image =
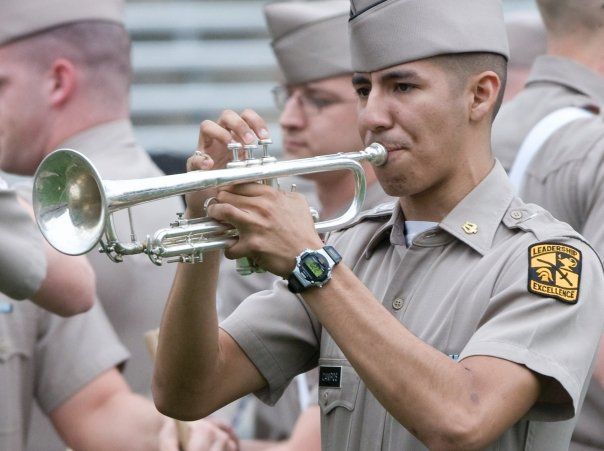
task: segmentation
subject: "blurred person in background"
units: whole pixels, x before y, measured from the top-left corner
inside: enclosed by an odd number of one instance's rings
[[[604,255],[604,189],[604,125],[601,114],[604,103],[604,55],[601,50],[604,39],[604,7],[600,0],[573,1],[569,0],[538,0],[537,4],[547,31],[547,55],[538,58],[533,67],[526,86],[515,99],[504,106],[494,124],[493,139],[494,153],[509,171],[511,177],[523,199],[543,206],[557,218],[568,223],[589,240],[602,259]],[[587,450],[604,449],[604,351],[602,347],[571,444],[571,450]]]
[[[276,105],[281,112],[279,119],[283,140],[283,149],[287,159],[297,159],[358,150],[364,147],[357,128],[357,98],[351,82],[352,75],[347,26],[350,4],[344,0],[307,2],[300,1],[268,3],[264,8],[264,14],[272,40],[271,44],[285,82],[273,90]],[[253,399],[244,401],[256,403],[253,407],[255,438],[267,440],[282,440],[289,437],[301,412],[317,402],[317,375],[315,370],[296,378],[279,401],[272,407]],[[242,277],[235,272],[235,261],[223,259],[218,282],[218,306],[220,319],[227,318],[248,295],[270,288],[279,278],[270,273],[256,274]],[[313,183],[320,205],[320,219],[324,220],[338,216],[347,209],[354,195],[354,179],[350,170],[302,175]],[[363,163],[367,184],[367,191],[363,209],[370,210],[394,199],[386,195],[378,183],[371,164]],[[314,414],[318,433],[319,411],[317,406],[309,408]],[[225,123],[235,113],[227,112],[216,123]],[[311,443],[307,441],[303,443],[307,450]],[[255,138],[251,130],[250,143]]]
[[[520,91],[524,88],[532,66],[537,57],[546,53],[546,34],[544,25],[538,12],[529,12],[523,11],[507,14],[505,18],[506,27],[510,49],[510,59],[508,63],[508,71],[504,98],[504,102],[511,100]]]
[[[12,0],[3,4],[0,24],[0,168],[6,172],[23,175],[32,175],[42,159],[56,148],[65,147],[80,151],[92,161],[104,179],[129,179],[163,175],[135,140],[129,118],[130,54],[130,40],[122,21],[123,0],[94,1],[90,0],[62,0],[50,3],[42,0]],[[128,257],[120,264],[111,263],[106,256],[93,252],[88,256],[95,272],[99,299],[122,341],[133,356],[123,374],[136,392],[149,395],[151,367],[142,334],[158,324],[162,308],[174,271],[173,267],[155,268],[144,255]],[[183,208],[179,198],[171,198],[133,208],[133,222],[140,239],[167,224],[172,216]],[[114,215],[118,234],[123,241],[129,241],[130,231],[126,211]],[[32,451],[41,443],[40,451],[52,449],[48,434],[39,436],[37,422],[33,429]]]

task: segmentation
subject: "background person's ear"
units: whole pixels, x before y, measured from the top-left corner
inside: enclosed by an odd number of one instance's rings
[[[71,61],[63,58],[59,58],[53,62],[48,72],[48,76],[47,80],[48,86],[48,97],[53,107],[59,107],[65,104],[73,95],[77,87],[77,79],[78,75],[75,67]]]

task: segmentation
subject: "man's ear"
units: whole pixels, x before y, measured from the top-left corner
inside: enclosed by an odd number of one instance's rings
[[[47,80],[48,84],[48,91],[50,103],[54,107],[59,107],[64,105],[73,95],[77,86],[77,72],[75,67],[71,61],[63,58],[59,58],[53,62],[51,67],[48,73],[49,75]]]
[[[472,100],[470,107],[470,119],[478,123],[488,116],[490,121],[501,87],[501,81],[496,73],[492,71],[486,71],[472,77],[470,81]]]

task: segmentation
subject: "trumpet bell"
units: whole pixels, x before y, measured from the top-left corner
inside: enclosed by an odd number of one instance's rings
[[[90,251],[100,240],[104,231],[107,214],[103,183],[98,173],[90,161],[80,153],[70,149],[61,149],[50,154],[42,161],[35,175],[33,190],[33,205],[38,225],[46,240],[60,252],[71,255],[79,255]]]

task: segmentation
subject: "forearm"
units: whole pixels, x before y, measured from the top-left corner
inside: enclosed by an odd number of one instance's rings
[[[199,409],[208,398],[207,392],[212,389],[212,381],[216,371],[219,356],[218,327],[215,299],[216,284],[221,253],[215,251],[204,254],[204,261],[195,265],[187,264],[179,265],[162,320],[160,330],[153,384],[154,399],[160,410],[170,416],[177,416],[181,419],[197,419]]]
[[[150,401],[133,393],[126,396],[115,396],[106,403],[103,407],[92,414],[86,423],[88,427],[82,430],[76,439],[67,443],[72,449],[84,449],[92,451],[110,451],[118,449],[126,449],[134,451],[149,451],[158,450],[158,434],[165,418],[154,408]]]
[[[503,431],[510,417],[490,420],[496,416],[489,409],[494,405],[475,378],[475,373],[463,363],[456,363],[447,356],[417,338],[377,302],[367,288],[343,264],[335,268],[333,280],[323,288],[307,290],[303,297],[328,331],[367,386],[386,409],[406,428],[432,448],[482,445],[498,436],[498,431]],[[474,433],[490,421],[500,423],[489,425],[484,435]]]

